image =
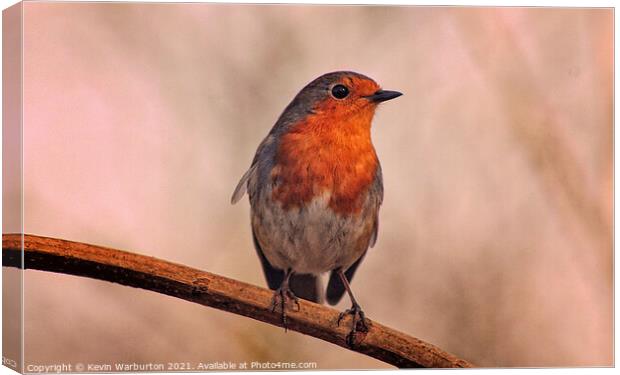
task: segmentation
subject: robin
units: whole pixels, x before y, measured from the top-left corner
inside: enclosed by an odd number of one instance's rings
[[[378,104],[403,95],[399,92],[384,90],[371,78],[354,72],[340,71],[322,75],[304,87],[285,109],[267,136],[259,145],[250,168],[241,178],[232,196],[231,203],[237,203],[247,190],[251,207],[251,225],[254,245],[262,266],[269,288],[275,290],[272,303],[273,311],[280,305],[283,324],[286,328],[286,302],[294,302],[299,309],[298,297],[319,303],[323,302],[324,295],[331,305],[338,303],[346,290],[353,306],[339,315],[337,325],[345,315],[352,315],[352,327],[346,341],[352,346],[356,331],[368,331],[364,313],[354,297],[349,284],[368,249],[376,243],[379,224],[378,213],[383,197],[382,177],[380,164],[371,141],[371,122]],[[321,285],[320,274],[331,272],[325,294]]]

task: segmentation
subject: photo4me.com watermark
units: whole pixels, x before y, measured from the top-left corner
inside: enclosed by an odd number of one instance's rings
[[[83,363],[79,362],[73,363],[29,364],[26,365],[24,369],[26,373],[64,373],[75,372],[79,373],[96,372],[138,372],[142,371],[146,372],[163,371],[167,372],[176,371],[184,372],[191,371],[221,371],[230,370],[234,371],[253,370],[309,370],[318,368],[317,362],[259,361],[245,361],[241,362],[219,361],[214,362],[140,362],[98,363]]]

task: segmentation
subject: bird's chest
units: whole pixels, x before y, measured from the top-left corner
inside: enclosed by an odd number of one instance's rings
[[[338,215],[358,215],[362,209],[368,189],[375,179],[378,166],[378,160],[369,138],[349,135],[345,138],[323,136],[319,137],[304,136],[298,138],[295,133],[283,138],[275,158],[275,165],[270,174],[273,200],[280,203],[284,209],[305,207],[317,198],[326,197],[326,208]]]
[[[371,187],[377,178],[378,162],[368,131],[343,134],[323,129],[319,131],[302,127],[282,136],[273,160],[273,165],[264,176],[266,184],[252,200],[252,223],[254,231],[266,257],[273,266],[283,269],[290,268],[302,273],[318,273],[339,267],[348,267],[361,256],[368,246],[372,233],[378,208],[378,198],[374,196]]]

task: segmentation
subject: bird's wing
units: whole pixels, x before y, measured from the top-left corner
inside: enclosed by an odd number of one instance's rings
[[[231,198],[231,203],[234,204],[238,202],[243,196],[247,190],[248,181],[251,176],[254,172],[256,170],[257,164],[253,164],[244,174],[241,178],[236,187]]]
[[[378,236],[379,223],[379,219],[378,214],[375,216],[375,220],[372,233],[370,238],[369,245],[370,248],[374,247],[374,246],[376,243]]]
[[[370,190],[371,194],[375,197],[376,201],[375,200],[376,209],[372,234],[369,243],[369,247],[373,248],[376,243],[378,237],[379,223],[379,208],[382,203],[383,199],[384,192],[383,185],[382,172],[380,164],[379,164],[376,171],[375,178],[371,186]]]

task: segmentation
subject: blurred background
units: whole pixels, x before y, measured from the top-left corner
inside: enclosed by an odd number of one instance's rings
[[[333,70],[352,70],[371,76],[385,88],[401,91],[406,95],[381,107],[373,124],[373,140],[383,167],[385,194],[378,242],[356,274],[352,287],[369,317],[429,342],[481,366],[608,366],[613,364],[612,239],[613,9],[606,9],[155,4],[39,3],[24,3],[24,158],[25,232],[124,249],[173,261],[265,287],[262,271],[252,246],[247,199],[232,207],[229,202],[232,190],[250,163],[257,146],[297,91],[317,76]],[[25,363],[72,363],[255,361],[313,361],[320,369],[388,367],[383,363],[310,337],[169,297],[100,281],[28,270],[25,277]],[[346,297],[337,308],[349,308]]]

